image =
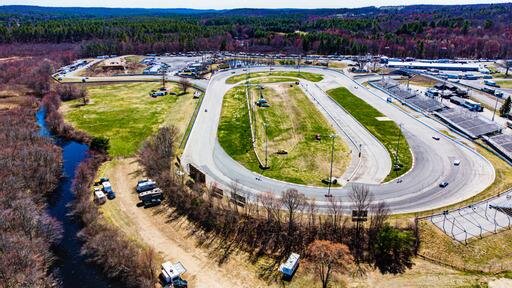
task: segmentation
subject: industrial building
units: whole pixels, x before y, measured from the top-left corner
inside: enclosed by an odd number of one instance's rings
[[[479,71],[480,67],[478,63],[449,63],[427,62],[421,62],[415,61],[409,62],[393,61],[389,61],[387,65],[390,68],[394,68],[417,69],[422,69],[426,70],[431,69],[445,70],[460,71]]]

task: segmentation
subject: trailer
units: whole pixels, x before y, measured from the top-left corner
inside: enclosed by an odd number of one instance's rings
[[[163,200],[163,192],[160,188],[156,188],[154,189],[149,191],[141,192],[138,196],[139,200],[143,203],[145,207],[160,205]]]
[[[103,187],[102,189],[105,194],[106,194],[108,199],[111,200],[115,198],[116,196],[114,191],[113,191],[111,183],[108,181],[103,181],[102,183]]]
[[[463,106],[467,108],[471,111],[482,112],[483,110],[483,108],[480,103],[473,101],[469,99],[465,99]]]
[[[169,260],[161,265],[161,272],[160,277],[163,283],[167,287],[184,288],[188,287],[188,282],[180,277],[187,271],[181,262],[171,263]]]
[[[499,88],[501,86],[497,85],[497,83],[495,81],[486,79],[485,81],[484,79],[484,84],[488,86],[495,87]]]
[[[281,264],[279,268],[279,270],[283,275],[285,277],[292,277],[298,267],[300,255],[296,253],[291,253],[286,262]]]
[[[139,180],[136,187],[136,192],[139,193],[152,190],[156,188],[157,188],[156,182],[150,179],[141,179],[143,180]]]
[[[462,98],[457,96],[454,96],[450,98],[450,102],[458,105],[463,105],[465,101],[466,100]]]
[[[94,202],[99,205],[101,205],[105,203],[107,199],[107,198],[104,192],[99,189],[100,188],[95,188],[94,193]]]
[[[482,87],[481,90],[481,91],[494,95],[496,91],[495,89],[490,88],[486,87]]]

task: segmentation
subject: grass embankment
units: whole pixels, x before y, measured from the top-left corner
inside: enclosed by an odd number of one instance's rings
[[[420,223],[420,236],[421,246],[418,254],[440,262],[447,264],[461,270],[472,272],[493,273],[506,273],[508,278],[512,277],[512,240],[512,230],[508,230],[479,239],[471,240],[468,244],[464,244],[454,241],[431,223],[426,221]]]
[[[313,82],[318,82],[323,80],[323,76],[319,74],[307,72],[283,71],[275,71],[273,72],[267,72],[245,73],[229,77],[226,81],[227,84],[234,84],[243,81],[247,79],[259,77],[275,76],[288,77],[292,77],[304,79]]]
[[[236,160],[248,168],[269,177],[289,182],[301,184],[322,185],[321,180],[328,177],[330,160],[331,140],[326,136],[335,133],[327,121],[297,86],[290,87],[289,84],[270,84],[262,91],[264,96],[269,102],[271,106],[266,108],[253,107],[255,121],[254,126],[256,134],[256,150],[261,160],[265,162],[265,131],[263,123],[267,123],[268,149],[268,161],[270,169],[262,171],[259,167],[257,158],[253,148],[245,90],[244,86],[236,86],[225,95],[218,132],[219,141],[227,153]],[[337,137],[335,143],[335,160],[333,170],[333,177],[340,177],[348,163],[348,147]],[[259,89],[254,86],[251,90],[251,103],[259,99]],[[275,152],[282,149],[287,151],[288,155],[279,155]],[[321,141],[315,141],[315,134],[323,135]]]
[[[503,80],[499,81],[495,81],[497,85],[498,84],[501,88],[512,88],[512,80],[509,81]],[[512,76],[512,71],[511,74]]]
[[[409,82],[410,85],[422,87],[431,87],[438,82],[437,81],[437,80],[424,76],[420,75],[416,75],[410,79]],[[399,82],[403,84],[407,84],[407,80],[400,80]]]
[[[389,120],[382,121],[377,118],[381,117],[385,117],[385,116],[363,100],[357,97],[344,87],[329,90],[328,93],[332,98],[344,108],[359,122],[364,126],[383,144],[390,154],[391,159],[395,158],[398,137],[400,139],[400,143],[398,151],[399,162],[404,166],[398,171],[391,171],[385,179],[386,182],[400,176],[410,170],[412,166],[412,155],[407,141],[399,129],[398,125],[394,122]]]
[[[125,157],[133,155],[145,139],[156,131],[160,125],[175,125],[181,133],[185,131],[192,115],[197,102],[192,95],[194,90],[190,89],[188,93],[180,96],[170,95],[154,98],[148,95],[151,90],[160,88],[160,83],[124,83],[122,84],[96,85],[88,86],[90,103],[84,106],[81,105],[81,100],[75,100],[64,103],[62,107],[65,119],[75,127],[93,136],[104,136],[110,139],[110,146],[109,154],[114,157]],[[169,85],[174,92],[180,92],[179,88],[175,85]]]

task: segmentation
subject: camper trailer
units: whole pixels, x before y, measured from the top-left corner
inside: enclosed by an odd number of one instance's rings
[[[285,277],[289,277],[293,276],[294,273],[298,266],[299,262],[300,255],[296,253],[291,253],[289,257],[286,262],[281,264],[279,268],[279,270]]]
[[[99,205],[101,205],[105,203],[107,199],[107,198],[104,192],[99,189],[100,188],[95,188],[94,191],[94,202]]]
[[[164,285],[168,285],[172,287],[179,288],[184,288],[188,286],[187,281],[181,278],[181,275],[185,273],[186,271],[185,267],[183,266],[181,262],[171,263],[169,260],[161,265],[161,272],[160,277]]]
[[[138,197],[140,201],[144,204],[145,207],[160,205],[163,199],[163,192],[160,188],[156,188],[154,189],[149,191],[141,192]]]
[[[139,193],[155,189],[156,188],[157,188],[156,182],[150,179],[141,179],[143,180],[139,180],[136,187],[136,192]]]

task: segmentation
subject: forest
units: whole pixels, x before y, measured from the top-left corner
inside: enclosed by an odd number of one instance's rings
[[[331,9],[295,10],[287,9],[269,10],[265,9],[205,10],[179,9],[126,9],[82,8],[78,9],[23,6],[0,6],[0,43],[65,43],[77,45],[82,56],[94,56],[104,54],[155,53],[191,51],[225,51],[274,52],[301,54],[330,54],[359,55],[369,53],[396,57],[447,58],[461,57],[472,58],[509,58],[512,53],[508,48],[512,43],[512,4],[481,4],[479,5],[449,6],[421,5],[400,7],[370,7],[354,9]]]

